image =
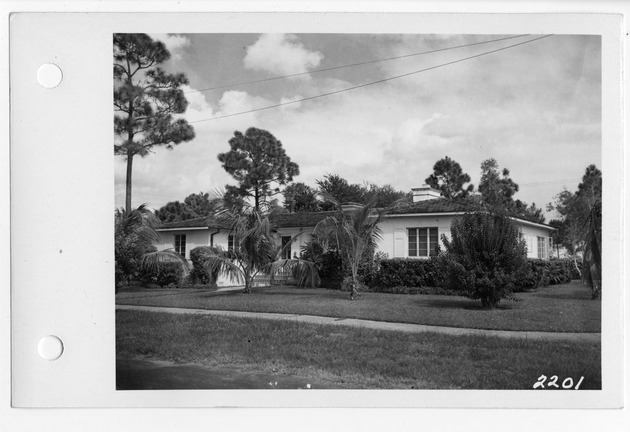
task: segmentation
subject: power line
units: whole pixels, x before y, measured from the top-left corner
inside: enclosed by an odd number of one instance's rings
[[[537,38],[489,51],[449,62],[423,69],[391,77],[334,91],[286,102],[276,104],[254,109],[195,121],[190,121],[187,123],[197,123],[214,120],[266,110],[296,103],[332,95],[365,87],[405,77],[443,67],[480,57],[540,40],[553,35],[546,35]]]
[[[579,181],[582,179],[580,178],[571,178],[569,179],[564,179],[545,181],[526,183],[519,183],[519,186],[535,186],[553,184],[557,184],[567,182]]]
[[[304,72],[272,77],[268,78],[251,81],[247,81],[228,84],[202,89],[188,91],[184,93],[187,94],[208,91],[232,87],[236,86],[253,84],[288,78],[312,74],[322,72],[352,67],[405,58],[439,52],[461,48],[485,44],[507,40],[526,36],[530,36],[527,34],[513,36],[480,42],[479,42],[444,48],[392,57],[356,63],[343,65]]]

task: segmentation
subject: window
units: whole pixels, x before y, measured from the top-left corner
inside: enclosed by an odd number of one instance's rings
[[[548,250],[547,248],[549,243],[548,242],[546,237],[537,237],[538,248],[537,249],[537,254],[539,259],[547,259],[548,257]]]
[[[282,236],[281,238],[282,252],[282,259],[291,259],[291,240],[292,240],[291,236]]]
[[[233,251],[234,249],[234,237],[233,235],[229,235],[228,238],[228,251]]]
[[[437,255],[438,241],[438,228],[410,228],[408,231],[408,256],[413,257],[425,257]]]
[[[176,252],[177,253],[185,257],[186,255],[186,235],[175,235],[174,248]]]

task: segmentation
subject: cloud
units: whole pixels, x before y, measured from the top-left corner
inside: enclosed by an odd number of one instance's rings
[[[262,34],[255,43],[247,48],[247,53],[244,59],[244,66],[248,69],[264,71],[279,75],[285,75],[305,72],[318,66],[323,58],[323,54],[318,51],[309,51],[298,41],[298,37],[294,35],[280,34]]]
[[[190,40],[187,36],[183,35],[175,34],[149,34],[152,38],[160,41],[164,43],[166,47],[171,54],[172,59],[178,60],[182,58],[182,55],[185,48],[190,45]]]
[[[251,126],[267,130],[280,140],[292,160],[300,165],[300,176],[294,180],[313,185],[327,173],[337,173],[352,182],[370,181],[379,184],[389,183],[401,191],[420,185],[431,172],[434,163],[445,156],[455,159],[478,186],[481,161],[494,156],[501,166],[510,169],[513,180],[524,186],[516,198],[543,205],[562,189],[557,179],[579,178],[589,163],[601,164],[601,52],[598,38],[555,36],[534,43],[400,79],[285,106],[216,120],[194,123],[196,139],[178,146],[171,152],[160,149],[146,158],[134,159],[134,203],[147,202],[158,207],[170,200],[181,200],[191,193],[235,183],[220,165],[216,155],[229,150],[228,141],[236,130],[243,132]],[[190,104],[185,117],[192,122],[255,109],[337,90],[386,76],[404,73],[443,63],[487,50],[486,45],[469,50],[438,53],[372,65],[373,69],[349,68],[342,74],[316,74],[309,80],[283,80],[247,87],[247,91],[232,91],[185,94]],[[331,61],[343,62],[352,36],[342,35],[335,44],[303,36],[263,35],[247,49],[244,78],[255,69],[277,74],[295,73],[321,66],[322,55],[303,46],[315,46]],[[361,58],[383,58],[426,50],[491,39],[500,36],[399,36],[374,35],[369,44],[370,52]],[[186,74],[207,75],[214,70],[194,64],[192,48],[181,50]],[[124,203],[124,160],[116,158],[116,203]],[[238,51],[229,58],[240,67],[244,53]]]

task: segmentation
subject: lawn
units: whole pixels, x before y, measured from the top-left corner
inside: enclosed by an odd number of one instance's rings
[[[578,281],[572,283],[541,288],[534,292],[515,294],[519,302],[502,300],[495,310],[483,310],[480,302],[456,296],[386,294],[382,293],[363,293],[358,300],[350,301],[347,293],[323,288],[309,289],[286,286],[254,288],[252,295],[239,292],[219,292],[175,289],[131,290],[117,294],[116,304],[207,309],[281,313],[351,318],[467,328],[532,331],[569,332],[601,332],[601,301],[590,300],[590,290]]]
[[[560,381],[570,377],[576,382],[583,376],[580,389],[601,389],[600,343],[550,342],[475,336],[454,336],[431,333],[413,334],[408,333],[270,320],[132,311],[116,311],[116,346],[118,359],[154,359],[189,365],[194,364],[217,368],[229,367],[245,373],[266,374],[278,381],[298,376],[329,388],[446,389],[531,389],[540,375],[559,375]]]

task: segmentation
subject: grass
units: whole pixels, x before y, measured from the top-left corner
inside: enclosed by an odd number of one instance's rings
[[[571,376],[575,382],[584,376],[580,389],[601,389],[600,343],[553,342],[503,339],[477,336],[455,336],[432,333],[414,334],[271,320],[129,311],[116,311],[116,339],[117,359],[157,359],[180,363],[236,367],[246,372],[298,375],[339,388],[436,389],[531,389],[540,375],[559,375],[560,381]]]
[[[240,292],[216,292],[192,290],[144,290],[120,293],[115,301],[119,304],[261,312],[270,312],[352,318],[466,328],[530,331],[571,332],[601,332],[601,302],[590,300],[590,289],[576,281],[571,283],[540,288],[537,292],[517,293],[518,302],[502,300],[495,310],[482,310],[480,301],[474,301],[463,297],[430,295],[409,295],[374,293],[363,293],[357,301],[349,301],[347,293],[328,289],[306,289],[287,286],[254,289],[253,293],[247,295]]]

